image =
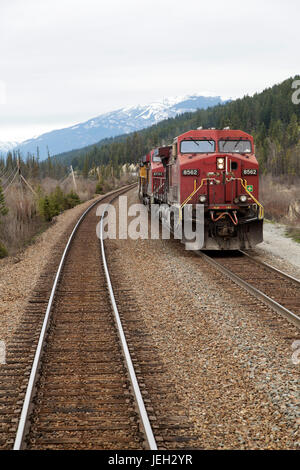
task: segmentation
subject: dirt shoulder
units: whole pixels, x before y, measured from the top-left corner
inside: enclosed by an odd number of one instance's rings
[[[267,262],[291,275],[300,279],[300,244],[285,235],[286,229],[285,225],[264,222],[264,242],[258,245],[251,254],[258,256],[260,260]]]

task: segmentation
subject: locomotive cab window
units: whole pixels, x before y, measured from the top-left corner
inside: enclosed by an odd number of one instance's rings
[[[219,140],[218,144],[219,146],[219,152],[234,153],[250,153],[252,152],[252,148],[251,143],[249,140]]]
[[[211,153],[215,152],[215,141],[213,140],[199,140],[191,139],[189,140],[185,140],[181,141],[180,150],[182,154],[189,153]]]

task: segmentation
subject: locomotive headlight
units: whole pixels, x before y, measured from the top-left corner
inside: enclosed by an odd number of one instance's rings
[[[240,201],[243,203],[247,201],[247,196],[245,195],[241,195],[240,197]]]
[[[223,158],[217,158],[217,169],[224,169],[225,167],[225,159]]]
[[[205,203],[206,199],[206,196],[204,195],[200,195],[199,198],[200,203]]]

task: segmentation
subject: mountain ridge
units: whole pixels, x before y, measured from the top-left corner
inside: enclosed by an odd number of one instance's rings
[[[19,142],[15,141],[0,141],[0,154],[3,153],[5,153],[15,148],[19,145]]]
[[[47,159],[48,154],[55,155],[69,151],[82,148],[96,143],[103,139],[133,132],[149,127],[161,121],[186,112],[192,112],[198,109],[205,109],[220,104],[225,104],[227,101],[218,96],[205,96],[198,94],[166,98],[161,101],[155,101],[146,105],[129,106],[101,114],[86,121],[61,129],[54,130],[43,134],[35,138],[29,139],[12,148],[15,150],[19,150],[24,157],[28,152],[36,155],[39,146],[39,155],[41,160]]]

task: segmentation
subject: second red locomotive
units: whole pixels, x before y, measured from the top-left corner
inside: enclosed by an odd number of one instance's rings
[[[180,215],[187,204],[191,205],[194,210],[199,204],[203,206],[204,212],[204,243],[202,249],[207,250],[225,250],[248,249],[263,241],[263,222],[264,212],[263,207],[259,201],[259,171],[258,164],[254,151],[253,137],[243,131],[226,129],[221,130],[200,128],[185,133],[175,138],[172,145],[153,149],[140,161],[139,194],[145,205],[163,204],[178,211]]]

